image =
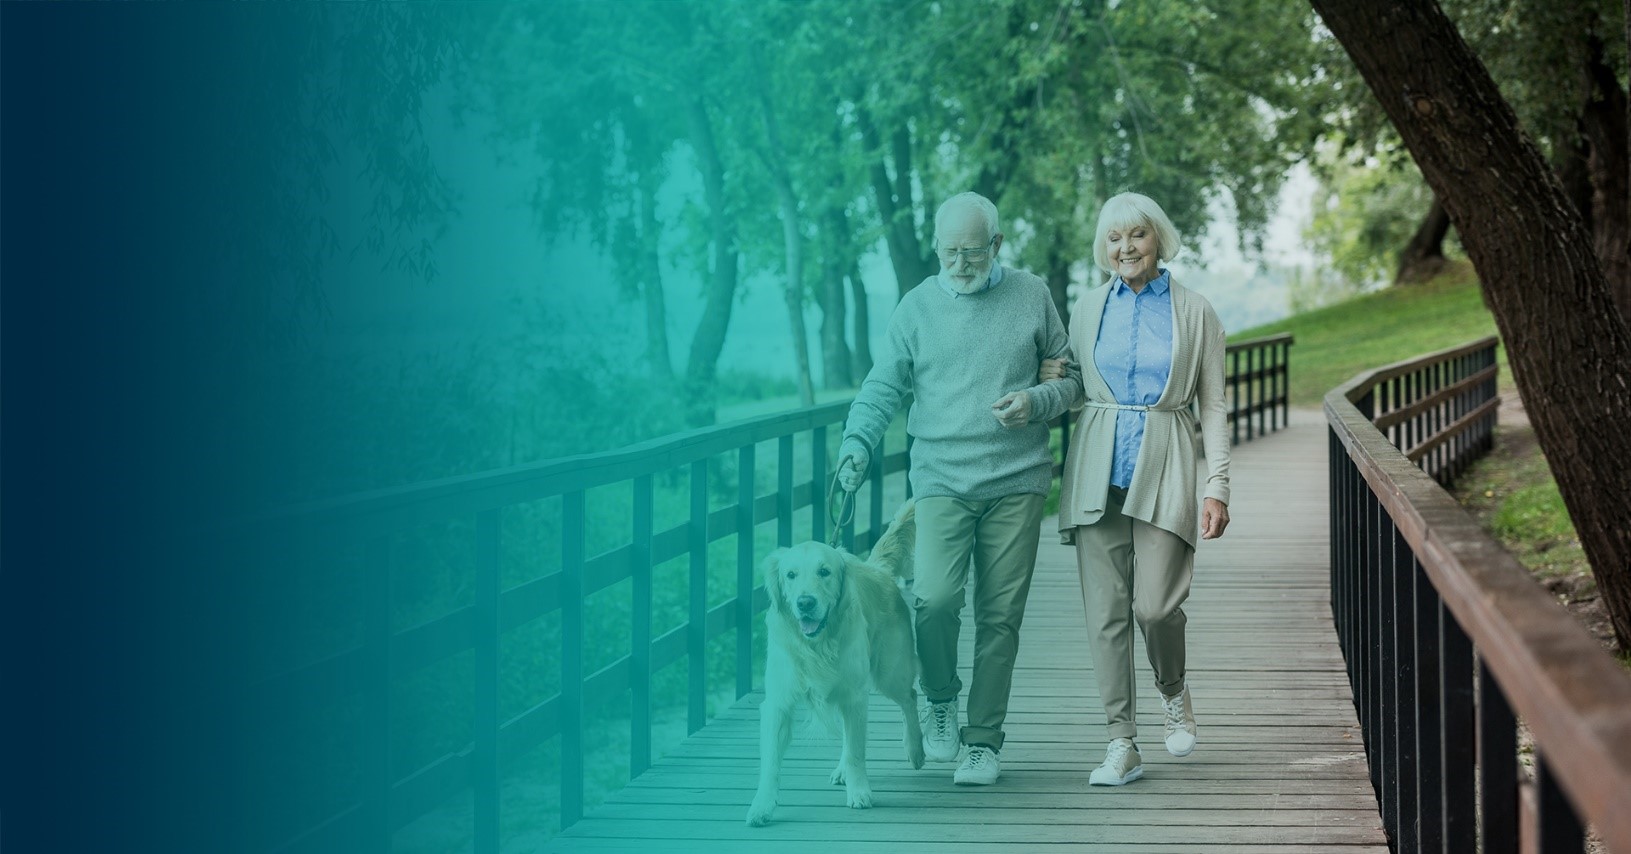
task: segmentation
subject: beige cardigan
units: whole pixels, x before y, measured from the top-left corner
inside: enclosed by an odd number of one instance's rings
[[[1204,297],[1173,282],[1171,288],[1174,319],[1172,367],[1167,384],[1159,400],[1148,409],[1143,440],[1123,510],[1125,514],[1181,536],[1193,549],[1198,536],[1199,499],[1196,494],[1195,402],[1198,407],[1207,471],[1204,496],[1228,504],[1230,449],[1224,394],[1225,333],[1215,312]],[[1110,289],[1108,284],[1089,291],[1073,308],[1069,330],[1072,349],[1081,365],[1086,402],[1076,426],[1063,470],[1058,520],[1062,543],[1072,543],[1075,526],[1096,523],[1104,514],[1113,458],[1116,416],[1115,399],[1093,361],[1103,311]]]

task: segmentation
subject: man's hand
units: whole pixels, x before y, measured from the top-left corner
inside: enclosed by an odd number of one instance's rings
[[[1024,390],[1008,393],[991,405],[994,416],[1006,428],[1013,429],[1022,427],[1029,423],[1031,412],[1031,403],[1028,393]]]
[[[1064,378],[1066,374],[1066,368],[1070,363],[1063,359],[1043,359],[1039,372],[1039,383]]]
[[[1226,505],[1216,499],[1208,497],[1203,500],[1203,508],[1201,530],[1201,539],[1214,539],[1222,536],[1230,521]]]
[[[857,492],[866,479],[871,453],[858,441],[845,441],[839,449],[840,461],[837,473],[837,477],[840,488],[847,492]]]

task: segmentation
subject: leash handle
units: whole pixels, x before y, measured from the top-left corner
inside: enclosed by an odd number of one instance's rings
[[[840,540],[843,527],[852,521],[854,513],[854,492],[842,489],[839,484],[839,473],[847,463],[854,459],[847,454],[839,462],[833,473],[828,490],[828,508],[829,520],[832,524],[832,530],[827,544],[833,548],[837,548]]]

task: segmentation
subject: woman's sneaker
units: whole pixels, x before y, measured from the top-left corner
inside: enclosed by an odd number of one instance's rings
[[[1188,756],[1196,745],[1196,728],[1190,696],[1186,683],[1179,695],[1170,698],[1162,696],[1162,704],[1165,714],[1165,744],[1170,754],[1176,757]]]
[[[975,744],[968,747],[963,762],[954,774],[954,783],[960,785],[990,785],[996,782],[1000,773],[1000,767],[997,751],[983,744]]]
[[[1134,781],[1142,776],[1141,756],[1135,744],[1128,738],[1115,738],[1109,743],[1104,761],[1092,771],[1089,781],[1091,785],[1101,785],[1118,786]]]

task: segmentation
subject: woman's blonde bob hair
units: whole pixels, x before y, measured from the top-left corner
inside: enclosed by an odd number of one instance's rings
[[[1114,272],[1108,252],[1107,237],[1110,231],[1124,231],[1140,226],[1153,228],[1157,242],[1157,256],[1161,262],[1169,261],[1180,253],[1183,248],[1178,232],[1160,205],[1150,198],[1139,193],[1125,192],[1106,200],[1099,216],[1094,243],[1094,258],[1099,267],[1108,272]]]

